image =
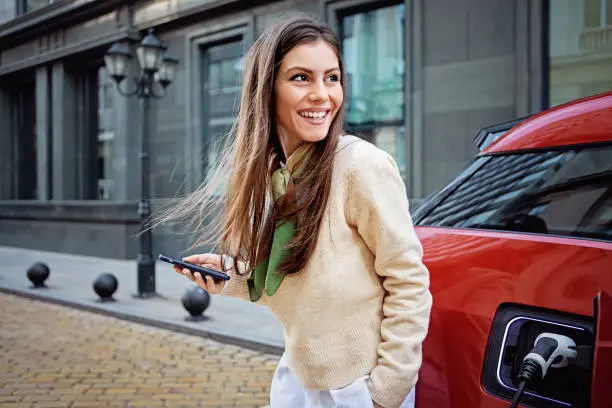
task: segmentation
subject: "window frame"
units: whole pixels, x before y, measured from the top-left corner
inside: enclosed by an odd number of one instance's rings
[[[597,25],[587,26],[586,15],[583,15],[583,29],[604,29],[604,28],[612,25],[612,21],[607,21],[607,12],[608,4],[607,4],[609,0],[597,0],[599,4],[599,21]],[[609,5],[612,6],[612,3]]]
[[[204,174],[203,159],[200,155],[202,151],[202,136],[204,129],[202,114],[203,110],[204,91],[202,82],[202,50],[208,46],[225,42],[238,37],[242,38],[242,42],[245,53],[254,40],[255,16],[239,18],[231,16],[217,22],[209,24],[206,28],[193,30],[185,35],[186,62],[187,80],[194,84],[198,84],[198,87],[188,87],[188,92],[185,93],[185,104],[188,108],[186,114],[187,125],[186,130],[185,157],[189,158],[185,162],[185,190],[194,191],[203,181]],[[198,152],[198,157],[194,157],[194,152]]]
[[[115,200],[112,193],[109,199],[98,197],[100,171],[99,170],[98,134],[100,125],[99,120],[100,109],[99,98],[99,70],[105,67],[103,56],[97,53],[92,53],[81,59],[74,58],[66,62],[66,71],[74,80],[74,93],[69,97],[74,98],[75,107],[77,110],[73,124],[75,131],[75,150],[77,157],[76,167],[79,173],[76,179],[75,193],[78,200],[85,201],[111,202]],[[85,64],[81,60],[86,60]]]
[[[216,138],[208,132],[209,130],[208,122],[211,118],[210,111],[211,103],[210,86],[207,86],[209,78],[208,71],[212,63],[219,61],[224,61],[227,59],[210,60],[208,51],[216,47],[233,44],[242,47],[241,59],[244,55],[245,39],[243,35],[238,34],[234,36],[229,36],[218,40],[205,43],[200,45],[200,69],[201,77],[198,83],[202,84],[200,93],[201,101],[200,120],[201,124],[200,129],[200,140],[202,144],[199,152],[202,156],[200,161],[201,167],[201,176],[203,181],[208,170],[208,160],[206,156],[206,144],[212,141]],[[234,107],[237,115],[237,104],[235,100]],[[222,76],[220,88],[224,88]],[[240,85],[238,85],[237,96],[240,92]]]
[[[366,135],[376,129],[387,128],[395,128],[395,132],[403,131],[401,147],[398,151],[403,157],[405,167],[402,176],[407,189],[412,197],[420,197],[422,193],[422,177],[421,173],[422,163],[420,152],[423,141],[420,128],[421,114],[421,101],[410,97],[422,79],[420,43],[413,40],[422,34],[422,22],[419,16],[422,11],[422,7],[418,2],[411,0],[342,0],[325,2],[325,19],[340,41],[341,53],[344,54],[343,45],[342,24],[344,17],[375,10],[400,5],[404,5],[403,18],[404,23],[403,32],[403,53],[404,71],[402,80],[403,92],[403,111],[401,120],[375,121],[353,125],[348,122],[348,97],[345,101],[346,112],[344,125],[344,129],[348,132],[367,139]]]
[[[77,138],[79,156],[80,160],[78,164],[82,176],[78,180],[78,195],[80,200],[98,200],[98,158],[97,151],[98,115],[99,108],[98,97],[98,76],[99,64],[92,64],[85,67],[79,73],[78,94],[77,98],[81,99],[82,105],[85,109],[82,116],[78,120],[78,125],[80,137]]]
[[[408,19],[406,10],[408,6],[405,2],[396,0],[383,0],[379,1],[363,0],[349,0],[341,2],[333,3],[328,5],[328,20],[330,20],[330,25],[338,37],[340,42],[341,52],[344,56],[343,41],[344,43],[343,28],[343,19],[350,16],[395,6],[404,5],[404,29],[403,52],[403,59],[406,66],[408,49],[406,38],[407,24]],[[367,131],[381,127],[405,127],[407,120],[406,97],[407,91],[409,70],[405,68],[402,80],[402,86],[404,97],[403,110],[401,119],[385,121],[370,121],[354,125],[351,125],[348,121],[348,106],[346,106],[345,128],[349,131],[356,132]]]
[[[42,182],[45,182],[45,178],[40,175],[38,169],[38,154],[36,148],[38,141],[36,128],[33,133],[34,157],[34,166],[27,163],[23,163],[25,146],[24,139],[24,123],[28,121],[26,105],[33,104],[30,114],[35,124],[37,115],[36,94],[36,79],[29,76],[20,79],[15,83],[7,87],[8,98],[10,106],[9,131],[11,154],[11,167],[12,173],[8,200],[26,200],[30,201],[39,200],[39,190]],[[22,180],[27,178],[32,177],[35,191],[34,196],[29,196],[24,192],[25,184]],[[30,176],[26,175],[25,169],[32,169]],[[32,100],[28,102],[26,97],[29,92]]]

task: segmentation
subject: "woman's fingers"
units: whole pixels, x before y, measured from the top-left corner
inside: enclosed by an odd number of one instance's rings
[[[191,270],[175,265],[172,266],[176,273],[183,275],[193,282],[197,284],[202,288],[212,294],[218,294],[223,289],[225,282],[221,280],[217,281],[213,278],[209,276],[203,276],[198,272],[192,272]],[[222,270],[221,263],[221,256],[217,254],[209,253],[197,254],[183,258],[184,261],[190,263],[202,266],[208,268],[220,271]]]
[[[208,285],[207,284],[200,273],[198,272],[196,272],[193,274],[195,278],[195,282],[202,288],[208,291],[209,291]]]
[[[195,278],[192,272],[188,269],[179,267],[180,266],[174,266],[174,270],[178,273],[185,276],[186,277],[190,280],[194,282],[195,282]]]
[[[220,255],[211,253],[205,253],[203,254],[195,254],[182,259],[186,262],[191,263],[199,265],[209,265],[215,267],[215,270],[221,266]]]
[[[215,280],[210,276],[206,275],[208,276],[205,277],[207,286],[209,288],[209,292],[217,293],[217,289]]]
[[[195,283],[197,283],[200,287],[204,289],[208,292],[212,294],[218,294],[224,286],[224,282],[217,283],[212,277],[208,276],[203,277],[199,272],[195,272],[194,274]]]
[[[203,278],[200,274],[196,272],[196,276],[197,282],[200,286],[212,294],[216,294],[220,293],[226,283],[223,281],[218,281],[208,275]]]

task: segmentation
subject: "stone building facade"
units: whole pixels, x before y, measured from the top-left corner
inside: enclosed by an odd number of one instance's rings
[[[151,27],[168,48],[169,53],[180,59],[179,70],[164,99],[153,102],[149,122],[151,130],[151,185],[155,204],[196,188],[216,161],[216,144],[233,120],[240,87],[241,57],[259,32],[271,22],[292,11],[305,11],[329,23],[339,36],[350,82],[347,128],[392,153],[401,169],[412,203],[446,184],[477,152],[472,138],[482,127],[529,115],[559,103],[612,88],[612,2],[608,0],[399,0],[287,0],[279,1],[195,0],[4,0],[0,9],[0,244],[119,258],[133,258],[137,251],[138,218],[136,209],[141,187],[139,149],[141,115],[138,101],[119,96],[104,67],[103,55],[114,41],[138,41]],[[155,231],[155,250],[178,254],[188,243],[167,232]]]

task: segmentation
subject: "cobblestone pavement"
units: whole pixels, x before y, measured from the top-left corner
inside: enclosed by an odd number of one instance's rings
[[[172,332],[78,310],[0,293],[0,407],[26,408],[85,407],[259,407],[268,405],[268,390],[278,357],[197,337]]]

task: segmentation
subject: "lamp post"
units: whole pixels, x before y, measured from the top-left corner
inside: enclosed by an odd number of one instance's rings
[[[141,136],[139,157],[141,161],[141,197],[138,204],[138,213],[140,220],[139,249],[137,260],[137,292],[135,296],[141,298],[148,298],[156,295],[155,274],[155,263],[152,253],[152,232],[146,225],[151,213],[149,193],[149,110],[150,98],[160,99],[164,96],[166,87],[173,81],[178,60],[165,54],[166,46],[153,34],[153,29],[149,29],[148,33],[137,46],[136,52],[139,74],[133,78],[133,89],[123,90],[121,84],[128,75],[130,65],[133,60],[133,54],[128,44],[124,43],[116,43],[112,45],[105,55],[105,63],[109,74],[115,82],[119,93],[126,97],[137,96],[141,101]]]

